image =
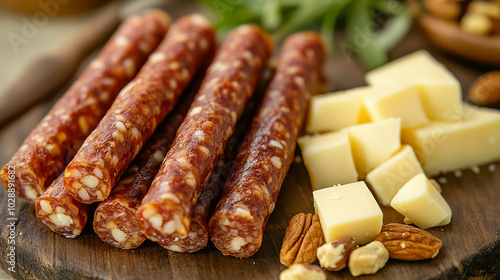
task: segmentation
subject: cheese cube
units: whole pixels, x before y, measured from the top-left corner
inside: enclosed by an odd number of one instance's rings
[[[420,50],[408,55],[388,63],[383,66],[369,72],[365,75],[365,79],[369,85],[393,85],[400,84],[416,86],[424,109],[428,117],[435,120],[452,121],[459,120],[462,116],[462,96],[460,84],[454,75],[446,69],[446,67],[436,60],[425,50]]]
[[[343,185],[339,185],[314,191],[313,193],[314,203],[316,213],[319,217],[324,235],[327,243],[343,237],[352,237],[360,244],[364,244],[370,242],[380,233],[383,220],[383,214],[376,201],[366,185],[363,181]]]
[[[363,95],[363,99],[364,105],[369,116],[372,121],[382,120],[391,117],[401,117],[401,127],[406,128],[418,126],[429,122],[418,95],[417,88],[413,85],[402,85],[397,86],[389,85],[386,86],[377,86],[373,87],[372,94],[367,94]]]
[[[307,133],[311,133],[324,132],[338,130],[344,127],[360,123],[369,121],[366,116],[362,107],[360,92],[366,91],[368,87],[361,87],[349,90],[313,96],[311,100],[308,122],[306,128]]]
[[[403,186],[407,182],[416,175],[424,172],[411,146],[407,145],[403,145],[399,151],[388,159],[379,165],[366,175],[366,181],[370,186],[379,202],[385,206],[389,206],[392,199]]]
[[[407,182],[398,192],[391,202],[391,206],[397,211],[406,217],[419,227],[423,229],[446,224],[451,220],[452,211],[447,202],[430,182],[424,174],[418,174]]]
[[[484,164],[500,159],[500,111],[487,108],[482,108],[469,105],[464,105],[464,120],[452,123],[446,122],[433,121],[424,126],[410,129],[404,129],[402,132],[402,142],[412,146],[423,167],[427,176],[435,176],[442,172],[448,172]]]
[[[358,174],[358,179],[363,179],[368,172],[391,156],[395,152],[399,149],[401,144],[400,137],[401,122],[400,118],[390,118],[384,120],[361,124],[356,125],[346,128],[352,148],[355,164]]]
[[[335,184],[340,184],[349,183],[357,181],[358,175],[355,168],[351,150],[351,146],[346,131],[338,131],[320,135],[308,136],[304,136],[298,139],[298,143],[301,149],[303,160],[308,172],[313,190],[331,186]]]
[[[423,79],[420,81],[416,81],[415,84],[417,86],[420,98],[427,115],[430,119],[446,121],[456,121],[461,119],[463,114],[463,108],[461,90],[459,82],[448,78],[448,73],[435,73],[431,76],[438,78],[435,80],[431,79],[427,80]]]

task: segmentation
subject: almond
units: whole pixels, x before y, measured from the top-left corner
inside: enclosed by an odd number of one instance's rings
[[[438,253],[442,245],[442,241],[426,231],[412,226],[394,223],[383,225],[381,232],[375,240],[381,242],[389,252],[390,258],[401,260],[412,261],[434,258]]]
[[[466,99],[470,102],[477,105],[482,106],[486,106],[493,105],[500,101],[500,71],[498,70],[496,71],[491,71],[484,74],[477,78],[471,86]]]

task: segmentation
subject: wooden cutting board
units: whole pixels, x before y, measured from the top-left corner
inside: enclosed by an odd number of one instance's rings
[[[274,212],[268,222],[261,250],[251,258],[243,259],[222,256],[212,244],[198,253],[191,254],[170,252],[149,241],[136,250],[120,250],[104,243],[93,233],[90,221],[83,233],[77,239],[67,239],[50,231],[41,225],[34,214],[34,207],[20,200],[16,200],[16,272],[9,275],[17,279],[278,279],[280,272],[286,268],[279,261],[279,253],[286,227],[290,218],[300,212],[314,212],[311,189],[306,171],[301,162],[294,162],[284,183]],[[385,267],[375,275],[359,277],[355,279],[454,279],[459,278],[496,279],[500,277],[500,178],[500,162],[492,165],[482,166],[479,175],[466,169],[460,177],[450,174],[444,176],[448,182],[442,185],[444,196],[453,210],[453,220],[448,226],[429,229],[431,233],[443,240],[443,248],[435,259],[417,262],[389,261]],[[456,75],[466,91],[478,75],[490,69],[438,53],[414,30],[391,54],[392,59],[422,48],[428,49]],[[53,100],[40,105],[29,112],[22,119],[0,131],[4,151],[0,156],[0,164],[5,164],[53,102]],[[326,74],[336,90],[363,85],[364,70],[355,59],[339,51],[327,61]],[[7,219],[7,192],[2,188],[0,192],[0,242],[1,268],[7,269],[8,238]],[[403,217],[390,208],[382,207],[384,214],[384,223],[397,222],[402,223]],[[347,269],[337,273],[329,272],[328,279],[353,278]],[[335,38],[342,39],[341,35]]]

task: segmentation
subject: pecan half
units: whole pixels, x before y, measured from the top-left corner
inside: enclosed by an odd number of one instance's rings
[[[316,259],[316,255],[317,249],[324,243],[324,239],[318,215],[299,213],[291,219],[287,228],[280,253],[280,259],[281,263],[287,266],[296,263],[308,264],[313,263]]]
[[[426,231],[412,226],[394,223],[383,225],[381,232],[375,240],[380,241],[386,248],[389,252],[390,258],[409,261],[421,260],[433,258],[437,255],[442,245],[442,241]]]

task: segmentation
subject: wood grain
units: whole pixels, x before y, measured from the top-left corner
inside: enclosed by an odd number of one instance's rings
[[[16,272],[9,275],[17,279],[278,279],[279,273],[286,268],[279,263],[279,252],[289,219],[298,212],[314,212],[311,189],[306,172],[302,162],[294,162],[284,183],[274,212],[267,226],[262,247],[259,252],[249,259],[240,259],[222,256],[212,244],[202,251],[192,254],[170,252],[149,241],[137,249],[128,251],[115,248],[102,242],[93,232],[90,221],[81,236],[73,240],[64,238],[44,228],[34,215],[33,206],[18,200],[16,206],[17,225],[16,230]],[[450,174],[444,176],[448,182],[442,185],[444,195],[453,210],[453,220],[448,226],[429,229],[431,233],[443,240],[443,248],[435,259],[415,262],[391,261],[375,275],[355,277],[359,279],[453,279],[459,278],[496,279],[500,278],[500,187],[500,165],[497,161],[495,170],[491,172],[488,166],[482,166],[479,175],[465,169],[461,178]],[[459,79],[465,91],[477,76],[490,69],[484,66],[470,64],[436,51],[423,40],[419,33],[415,30],[389,55],[393,59],[421,48],[429,49],[434,56],[447,65]],[[5,164],[31,130],[55,100],[50,100],[27,112],[23,117],[0,132],[1,145],[0,164]],[[357,61],[345,56],[339,51],[327,61],[327,77],[337,90],[363,85],[363,70]],[[7,192],[2,188],[0,195],[0,266],[6,271],[7,265]],[[403,217],[390,208],[382,207],[384,214],[384,223],[402,222]],[[353,278],[347,269],[340,272],[328,272],[328,279],[338,279]],[[341,33],[335,40],[342,40]]]

